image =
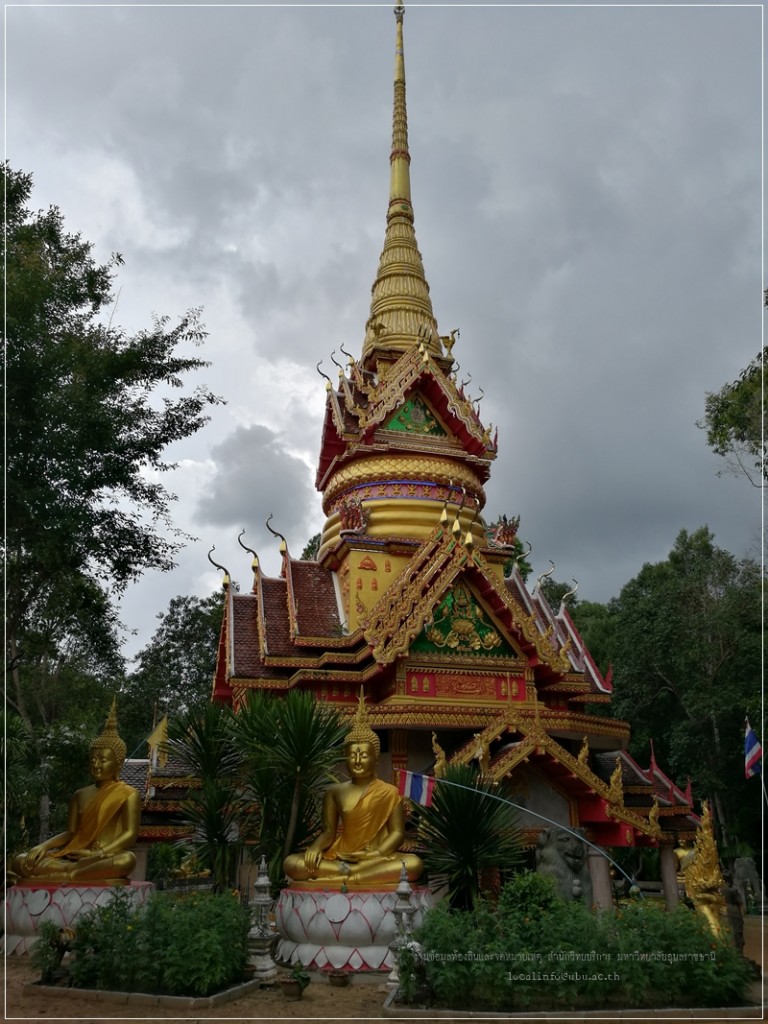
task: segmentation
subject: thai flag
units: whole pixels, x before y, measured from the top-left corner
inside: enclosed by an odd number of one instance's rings
[[[762,751],[761,746],[755,734],[750,725],[748,720],[746,720],[745,743],[745,777],[748,778],[761,773],[761,763]]]
[[[398,788],[401,795],[422,806],[431,806],[435,781],[434,777],[417,774],[407,771],[400,770]]]

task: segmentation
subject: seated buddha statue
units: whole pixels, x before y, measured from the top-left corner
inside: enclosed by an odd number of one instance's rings
[[[70,800],[66,830],[27,851],[12,858],[10,864],[9,881],[64,884],[123,884],[135,865],[135,856],[130,849],[137,837],[141,806],[139,794],[136,789],[119,780],[118,776],[126,756],[126,746],[117,733],[115,701],[112,706],[104,731],[92,743],[89,756],[89,767],[93,783],[76,791]]]
[[[291,854],[284,860],[284,871],[291,881],[304,886],[332,889],[357,887],[374,888],[394,888],[400,879],[403,863],[410,881],[418,879],[423,871],[422,861],[415,853],[399,852],[405,836],[405,818],[402,798],[396,787],[375,777],[381,743],[371,728],[362,695],[353,726],[346,738],[344,749],[350,780],[330,786],[324,795],[321,834],[302,852]],[[337,835],[340,823],[343,831]]]

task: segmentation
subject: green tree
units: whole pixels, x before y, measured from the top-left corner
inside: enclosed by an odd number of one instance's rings
[[[133,751],[152,730],[154,721],[166,714],[176,716],[201,708],[210,698],[216,663],[224,603],[221,593],[214,593],[204,598],[193,596],[177,596],[171,600],[166,611],[158,616],[159,624],[151,640],[137,655],[135,669],[127,676],[123,689],[121,724],[129,751]]]
[[[34,597],[19,635],[24,658],[14,665],[6,692],[6,703],[24,723],[30,749],[27,783],[28,803],[24,810],[28,832],[41,842],[53,828],[63,827],[70,792],[88,780],[87,755],[90,742],[103,726],[111,699],[122,677],[123,663],[118,634],[116,613],[103,588],[95,581],[79,574],[54,579]]]
[[[7,478],[6,482],[7,642],[12,671],[26,657],[20,643],[37,602],[49,603],[52,588],[84,578],[98,579],[111,591],[118,591],[148,568],[169,569],[184,537],[169,518],[173,496],[158,478],[174,466],[163,455],[169,444],[194,434],[207,420],[206,409],[220,400],[203,386],[181,395],[186,375],[208,364],[178,351],[204,340],[198,309],[186,313],[175,327],[164,317],[156,317],[152,327],[130,338],[106,317],[115,271],[123,260],[117,253],[103,266],[94,260],[91,244],[66,231],[59,209],[30,213],[31,176],[4,166],[5,268]]]
[[[570,613],[579,604],[579,600],[574,591],[573,583],[560,582],[551,577],[542,578],[541,591],[552,609],[556,613],[558,612],[563,600]]]
[[[569,611],[582,639],[604,677],[608,672],[614,658],[616,635],[616,603],[614,599],[606,604],[597,602],[579,601]]]
[[[706,430],[707,442],[715,453],[725,457],[729,471],[744,475],[756,487],[763,486],[768,478],[768,465],[765,434],[763,428],[766,406],[763,382],[765,362],[768,357],[768,346],[739,374],[736,380],[726,384],[718,391],[706,395],[704,418],[696,425]]]
[[[761,612],[760,607],[761,579],[758,565],[749,560],[739,560],[714,544],[713,534],[705,527],[690,533],[681,531],[666,562],[645,565],[637,577],[623,588],[615,606],[615,713],[630,720],[633,730],[632,751],[647,760],[650,740],[654,741],[657,758],[683,786],[687,775],[691,775],[696,796],[712,798],[727,844],[738,838],[759,846],[759,798],[752,800],[743,776],[743,720],[760,691]]]
[[[443,780],[436,783],[431,807],[417,808],[417,830],[425,866],[433,883],[447,885],[452,908],[469,910],[482,893],[484,878],[489,870],[511,871],[520,864],[522,856],[515,808],[497,799],[496,786],[479,778],[473,767],[449,765]]]
[[[349,730],[349,721],[332,707],[317,700],[307,691],[290,690],[281,698],[258,691],[251,693],[237,714],[235,728],[237,742],[244,755],[248,784],[260,808],[262,843],[270,860],[272,877],[281,877],[281,864],[286,855],[307,841],[318,828],[319,792],[334,779],[333,770],[341,759],[344,740]]]
[[[66,229],[59,209],[30,212],[31,175],[3,167],[5,233],[2,241],[6,283],[2,307],[6,328],[6,656],[9,704],[26,725],[37,771],[40,830],[47,832],[50,803],[59,799],[58,789],[73,772],[87,774],[85,759],[65,765],[52,744],[60,741],[60,750],[87,748],[84,732],[101,726],[109,704],[104,689],[116,689],[125,668],[120,651],[120,625],[110,599],[147,568],[168,569],[184,538],[169,519],[172,495],[159,478],[174,466],[163,457],[167,446],[193,434],[206,422],[208,408],[220,400],[206,388],[185,389],[186,376],[208,364],[183,352],[204,339],[197,309],[189,312],[173,327],[165,316],[131,338],[108,317],[114,276],[123,259],[117,253],[104,265],[95,260],[91,244]]]
[[[321,534],[317,533],[310,538],[304,548],[300,556],[301,560],[315,560],[319,551],[321,538]]]

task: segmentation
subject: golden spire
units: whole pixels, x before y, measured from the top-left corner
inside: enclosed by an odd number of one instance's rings
[[[441,349],[427,283],[413,227],[414,219],[411,201],[403,39],[403,19],[404,9],[402,5],[395,8],[396,24],[396,43],[392,148],[390,158],[390,194],[385,238],[376,279],[373,286],[371,307],[363,348],[363,361],[369,360],[375,351],[382,354],[391,353],[394,357],[424,342],[430,355],[441,355]]]

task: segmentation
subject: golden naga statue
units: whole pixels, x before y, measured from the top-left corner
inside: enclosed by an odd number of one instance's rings
[[[422,860],[412,853],[398,852],[405,836],[405,819],[402,799],[396,787],[377,778],[376,769],[380,752],[379,739],[371,729],[362,694],[353,726],[347,736],[344,749],[350,781],[332,785],[325,793],[322,812],[322,831],[305,851],[289,855],[284,862],[284,871],[291,881],[301,886],[325,889],[370,888],[394,888],[400,879],[403,863],[410,881],[418,879],[423,871]],[[339,822],[343,831],[337,836]]]
[[[90,744],[89,767],[94,783],[76,791],[70,801],[66,831],[12,858],[8,877],[10,881],[64,884],[124,884],[135,865],[135,856],[129,848],[135,843],[140,819],[141,801],[136,789],[119,780],[118,776],[126,756],[126,745],[117,733],[116,706],[114,700],[103,732]]]
[[[676,851],[683,877],[686,894],[693,903],[695,908],[705,919],[713,935],[720,937],[722,934],[726,903],[722,892],[724,884],[714,834],[709,804],[704,801],[702,811],[701,823],[697,832],[694,848],[681,850],[682,856]]]
[[[437,779],[442,779],[445,775],[447,768],[447,758],[444,750],[437,741],[436,733],[432,731],[432,750],[435,755],[434,776]]]

